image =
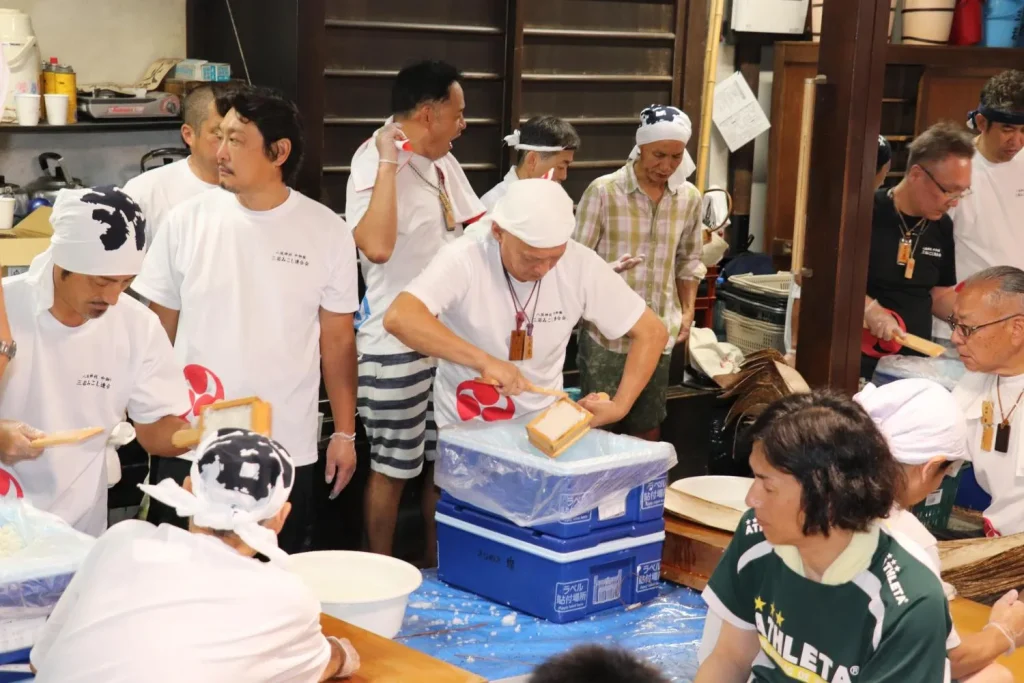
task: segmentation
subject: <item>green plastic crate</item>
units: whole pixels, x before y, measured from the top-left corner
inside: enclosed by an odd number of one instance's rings
[[[912,511],[919,520],[929,529],[941,531],[947,529],[949,520],[953,509],[960,481],[964,471],[969,465],[965,462],[955,477],[945,477],[939,489],[929,494],[926,500],[914,507]]]

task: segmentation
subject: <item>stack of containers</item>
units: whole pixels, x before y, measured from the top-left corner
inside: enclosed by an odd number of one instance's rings
[[[437,511],[439,579],[525,613],[563,624],[604,610],[645,602],[658,596],[664,528],[663,515],[667,472],[677,461],[671,444],[650,442],[593,429],[557,459],[549,458],[528,443],[525,418],[496,424],[471,423],[441,432],[435,480],[443,492]]]

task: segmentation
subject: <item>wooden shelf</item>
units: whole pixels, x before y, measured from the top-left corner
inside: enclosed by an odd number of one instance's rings
[[[675,34],[670,32],[599,30],[540,27],[524,27],[523,32],[524,37],[547,37],[587,39],[636,40],[645,40],[663,42],[671,42],[675,40]]]
[[[502,35],[505,31],[500,27],[473,25],[443,24],[383,21],[327,19],[324,24],[328,28],[341,28],[397,31],[492,35]]]
[[[383,126],[384,120],[377,117],[349,117],[327,116],[324,119],[324,124],[331,126],[349,125],[354,126],[370,125],[375,126]],[[494,118],[465,118],[466,125],[499,125],[500,121]]]
[[[599,125],[639,125],[639,118],[634,116],[632,117],[564,117],[561,119],[574,126]],[[529,120],[529,117],[520,117],[520,123],[524,123]]]
[[[521,79],[525,82],[596,82],[619,83],[642,83],[646,82],[657,83],[672,83],[673,79],[672,75],[650,74],[588,74],[556,73],[523,73]]]
[[[22,126],[14,124],[0,124],[0,134],[28,134],[106,132],[156,130],[178,130],[183,123],[179,118],[172,119],[129,119],[102,121],[84,120],[77,123],[59,126],[42,123],[36,126]]]
[[[392,79],[397,76],[399,70],[346,69],[326,68],[324,71],[324,77],[332,77],[371,78]],[[497,73],[489,72],[463,72],[462,76],[464,80],[477,81],[501,81],[501,75]]]
[[[891,142],[908,142],[913,140],[915,136],[909,135],[883,135],[882,137]]]
[[[571,169],[593,169],[618,168],[626,164],[626,160],[625,158],[618,160],[593,160],[589,161],[585,160],[581,161],[574,161],[571,165]]]

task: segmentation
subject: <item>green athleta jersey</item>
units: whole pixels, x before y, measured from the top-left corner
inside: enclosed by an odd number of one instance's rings
[[[941,583],[921,558],[924,551],[881,530],[869,566],[844,584],[828,585],[809,580],[789,568],[766,539],[751,510],[747,511],[703,594],[711,610],[736,628],[757,631],[762,649],[753,663],[751,681],[770,683],[793,681],[826,683],[950,683],[946,644],[952,625]]]

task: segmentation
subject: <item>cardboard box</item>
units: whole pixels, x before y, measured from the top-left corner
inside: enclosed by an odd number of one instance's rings
[[[36,256],[48,248],[52,234],[52,227],[49,221],[53,207],[41,207],[25,218],[12,229],[0,232],[0,262],[3,266],[0,276],[6,277],[26,270]]]
[[[203,81],[211,81],[215,80],[216,72],[216,66],[204,60],[191,59],[187,59],[177,63],[172,73],[173,77],[177,79]]]
[[[214,67],[214,77],[211,79],[217,82],[227,82],[231,80],[231,65],[227,63],[210,63],[210,65]]]

